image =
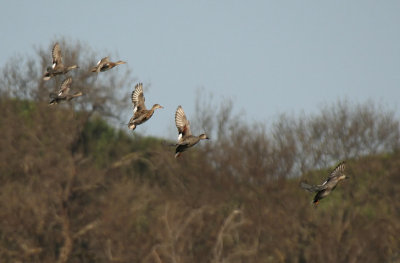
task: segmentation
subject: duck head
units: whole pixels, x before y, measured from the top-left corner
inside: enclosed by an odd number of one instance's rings
[[[203,134],[199,135],[199,138],[202,139],[210,139],[206,134]]]
[[[69,70],[76,69],[80,67],[77,65],[71,65],[73,66],[69,66],[68,69]]]
[[[164,107],[158,104],[154,104],[152,108],[155,109],[160,109],[164,108]]]

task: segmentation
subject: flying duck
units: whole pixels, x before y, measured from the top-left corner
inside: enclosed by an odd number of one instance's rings
[[[48,67],[46,72],[43,77],[43,80],[48,80],[52,77],[57,76],[55,75],[65,74],[71,70],[73,69],[80,68],[76,65],[68,66],[69,67],[64,66],[62,62],[62,58],[61,51],[60,47],[58,43],[55,43],[52,50],[52,57],[53,63],[51,67]]]
[[[73,94],[69,94],[71,83],[72,85],[72,79],[71,77],[67,77],[62,83],[58,92],[56,93],[50,93],[50,99],[49,105],[57,104],[61,102],[62,101],[69,101],[76,97],[82,96],[83,95],[82,92],[77,92]]]
[[[205,139],[209,139],[206,134],[202,134],[198,136],[196,136],[192,135],[190,128],[190,124],[181,106],[178,106],[178,107],[175,114],[175,123],[178,130],[179,135],[178,136],[178,142],[176,145],[176,149],[175,158],[180,157],[181,153],[185,151],[189,148],[195,145],[201,140]]]
[[[143,94],[143,87],[142,83],[138,83],[135,87],[134,91],[132,92],[131,99],[134,107],[133,114],[128,124],[129,129],[131,130],[135,130],[136,126],[141,124],[145,122],[151,118],[154,113],[155,109],[159,109],[163,108],[162,106],[158,104],[154,104],[150,110],[147,110],[145,104],[145,98]]]
[[[97,65],[91,69],[91,72],[97,72],[97,73],[106,71],[118,65],[122,64],[126,64],[126,62],[120,60],[116,62],[113,62],[109,61],[109,57],[108,56],[103,58],[99,61],[98,61]]]
[[[348,176],[344,174],[345,166],[345,162],[341,162],[331,173],[328,177],[325,182],[320,185],[310,185],[305,182],[301,182],[300,186],[304,189],[310,192],[316,192],[316,194],[313,200],[314,205],[318,205],[319,201],[323,198],[329,195],[336,187],[339,181],[350,178]]]

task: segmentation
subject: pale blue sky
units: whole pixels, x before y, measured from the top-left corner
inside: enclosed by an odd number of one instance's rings
[[[47,46],[57,37],[65,37],[73,41],[80,40],[90,45],[93,49],[127,61],[137,79],[151,86],[145,95],[147,104],[160,103],[166,109],[158,111],[150,121],[138,128],[137,132],[145,134],[170,136],[175,133],[173,119],[175,109],[181,103],[189,118],[193,116],[196,91],[201,87],[215,95],[233,99],[236,110],[245,109],[248,119],[269,122],[279,113],[315,112],[323,105],[344,97],[353,102],[362,102],[371,99],[397,109],[400,97],[400,1],[194,1],[0,1],[1,14],[0,19],[0,67],[15,54],[33,55],[34,46]],[[131,112],[130,107],[125,113],[128,119]]]

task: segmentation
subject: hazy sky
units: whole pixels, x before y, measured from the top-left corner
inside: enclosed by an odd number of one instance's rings
[[[161,103],[166,109],[157,111],[151,120],[135,130],[144,134],[169,136],[176,132],[173,123],[175,109],[181,103],[189,118],[193,116],[195,97],[199,88],[204,88],[205,92],[233,99],[236,110],[244,109],[249,120],[269,122],[279,113],[315,112],[324,104],[346,98],[352,102],[363,102],[369,99],[382,103],[398,111],[400,95],[400,1],[226,1],[220,0],[202,1],[20,1],[0,1],[0,66],[16,54],[33,55],[35,46],[46,47],[59,36],[72,41],[79,40],[115,59],[126,60],[135,77],[146,85],[152,84],[145,94],[147,104]],[[130,107],[126,112],[128,119],[131,112]],[[123,64],[115,73],[122,70]]]

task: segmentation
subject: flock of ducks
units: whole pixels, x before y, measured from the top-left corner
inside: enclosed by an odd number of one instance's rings
[[[197,144],[201,139],[209,139],[205,133],[198,136],[191,135],[190,124],[181,106],[178,106],[175,115],[175,123],[178,130],[178,141],[174,146],[176,145],[175,158],[179,157],[183,152]],[[132,93],[131,98],[134,107],[132,116],[128,124],[128,128],[133,131],[139,125],[149,120],[153,115],[155,110],[164,108],[159,104],[154,104],[151,109],[147,109],[145,105],[145,98],[143,92],[143,83],[138,83]],[[48,67],[43,77],[43,80],[48,80],[55,76],[65,74],[74,69],[80,68],[76,65],[66,66],[62,63],[62,56],[60,47],[58,43],[55,43],[52,50],[52,66]],[[84,94],[81,92],[70,93],[70,89],[72,82],[72,77],[67,77],[60,85],[58,92],[54,93],[50,93],[50,100],[49,105],[57,104],[63,101],[69,101]],[[109,57],[104,57],[98,62],[96,66],[92,67],[89,71],[97,73],[106,71],[127,62],[121,61],[113,62],[109,61]]]
[[[201,134],[197,136],[192,135],[190,128],[190,124],[182,107],[178,106],[175,115],[175,122],[178,132],[178,142],[173,146],[176,146],[175,155],[177,159],[183,152],[197,144],[201,140],[210,138],[205,134]],[[131,95],[131,99],[133,104],[133,116],[129,119],[128,128],[133,131],[139,125],[149,120],[153,115],[155,110],[164,108],[159,104],[154,104],[151,109],[147,109],[145,105],[145,98],[143,92],[143,83],[138,83],[135,87]],[[300,186],[304,189],[311,192],[316,192],[313,202],[315,206],[318,205],[319,201],[330,194],[341,180],[350,178],[344,174],[345,164],[343,161],[333,170],[324,183],[320,185],[311,185],[305,182],[301,182]],[[52,49],[52,57],[53,63],[51,67],[48,67],[43,77],[44,80],[48,80],[55,76],[65,74],[74,69],[80,68],[76,65],[64,66],[62,62],[62,58],[60,46],[57,42]],[[67,77],[62,83],[57,93],[50,93],[50,105],[57,104],[63,101],[69,101],[75,98],[83,95],[82,92],[69,93],[72,82],[72,77]],[[98,62],[96,66],[92,67],[90,71],[97,73],[106,71],[127,62],[121,61],[113,62],[109,61],[109,57],[104,57]]]

